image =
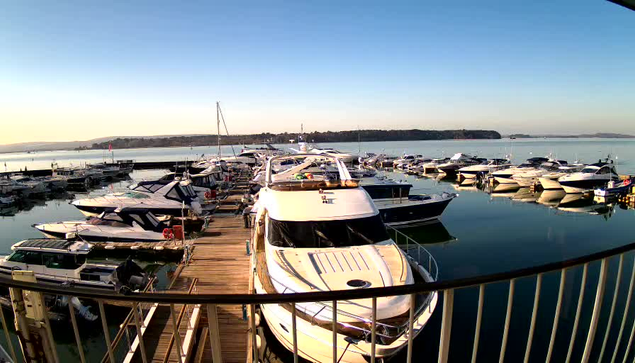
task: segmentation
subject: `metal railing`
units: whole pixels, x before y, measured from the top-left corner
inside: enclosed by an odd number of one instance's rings
[[[259,354],[256,330],[256,305],[261,304],[289,304],[293,305],[292,345],[295,358],[299,355],[295,304],[313,302],[329,302],[333,307],[333,342],[337,342],[337,305],[340,300],[372,299],[371,340],[370,362],[376,361],[375,352],[378,345],[377,297],[409,295],[438,292],[443,295],[442,308],[435,312],[441,319],[438,343],[427,340],[423,343],[438,345],[437,361],[443,363],[449,360],[451,336],[457,329],[474,331],[470,361],[475,362],[483,345],[481,339],[486,285],[507,284],[508,292],[500,343],[493,347],[490,339],[487,348],[496,350],[499,362],[505,362],[511,335],[520,335],[524,343],[523,361],[555,361],[556,351],[567,352],[565,361],[626,362],[632,353],[631,349],[635,335],[635,324],[632,317],[632,298],[635,279],[635,259],[628,272],[626,262],[634,256],[626,253],[635,250],[635,242],[623,246],[567,260],[504,272],[466,278],[390,287],[290,294],[191,294],[167,292],[119,294],[114,292],[72,287],[69,288],[0,278],[0,286],[57,295],[64,295],[95,300],[99,303],[105,346],[111,346],[104,302],[109,301],[127,302],[133,305],[149,303],[165,306],[176,304],[201,304],[201,310],[207,312],[211,347],[215,363],[223,361],[217,310],[218,305],[244,305],[249,308],[251,327],[248,338],[252,340],[251,359],[256,360]],[[567,282],[567,273],[575,268],[582,268],[582,277],[579,290],[573,290],[571,297],[576,297],[574,322],[571,333],[564,344],[556,336],[562,325]],[[453,315],[458,291],[478,287],[478,303],[474,306],[476,313],[474,324],[468,324],[463,318],[460,325],[453,327]],[[538,311],[547,286],[543,283],[546,275],[556,273],[560,278],[555,309],[549,311],[550,327],[541,326],[539,335]],[[535,280],[531,315],[516,316],[512,319],[517,286],[524,279]],[[541,352],[534,349],[537,337],[550,337],[545,356],[534,357]],[[413,335],[408,333],[405,360],[410,363],[413,359]],[[592,304],[584,319],[583,297],[593,294]],[[339,361],[342,347],[333,344],[332,362]],[[139,335],[141,360],[147,363],[143,335]],[[411,331],[415,318],[414,304],[410,304],[408,327]],[[597,283],[590,281],[588,270],[599,267]],[[75,339],[81,352],[82,338],[73,322]],[[140,330],[141,322],[139,314],[133,309],[134,326]],[[8,338],[5,349],[10,353],[19,351]],[[620,282],[624,279],[629,282],[626,297],[621,299],[625,284]],[[526,330],[516,323],[521,319],[529,326]],[[1,313],[3,329],[7,334],[7,322]],[[619,264],[616,272],[609,269],[610,263]],[[435,261],[428,259],[431,270],[436,268]],[[606,308],[609,313],[607,318],[599,319]],[[115,362],[115,356],[109,352],[108,361]],[[402,244],[411,247],[411,240],[405,239]],[[613,279],[617,282],[612,285],[606,282]],[[83,351],[79,359],[85,360]]]

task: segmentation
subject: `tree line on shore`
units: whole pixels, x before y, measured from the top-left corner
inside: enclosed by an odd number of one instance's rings
[[[473,139],[501,139],[500,133],[490,130],[423,130],[414,129],[410,130],[361,130],[314,132],[303,134],[303,140],[312,143],[374,141],[401,141],[424,140]],[[111,140],[92,144],[90,147],[85,147],[82,149],[107,149],[111,147],[116,149],[139,148],[169,147],[205,146],[218,145],[218,135],[188,135],[186,136],[151,137],[125,138],[118,138]],[[290,133],[261,133],[246,135],[220,135],[220,141],[221,145],[260,144],[283,144],[298,141],[298,135]]]

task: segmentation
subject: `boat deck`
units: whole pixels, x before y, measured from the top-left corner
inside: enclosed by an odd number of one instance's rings
[[[246,252],[246,240],[250,240],[250,229],[243,228],[243,221],[241,216],[216,216],[203,235],[195,241],[190,263],[182,268],[174,277],[171,291],[187,293],[195,279],[196,281],[193,293],[220,294],[227,293],[246,294],[250,292],[249,277],[250,258]],[[248,321],[243,319],[243,310],[241,306],[224,306],[218,305],[219,328],[223,333],[220,338],[223,362],[246,362],[248,358]],[[178,362],[176,344],[170,349],[170,342],[173,338],[172,317],[168,306],[158,308],[148,327],[148,333],[143,336],[149,362]],[[196,357],[195,361],[212,362],[212,354],[208,336],[201,334],[197,341],[205,345],[192,348],[190,358]],[[188,327],[187,323],[192,315],[194,307],[189,306],[184,309],[180,326],[182,345]],[[204,330],[208,326],[206,312],[202,311],[198,326]],[[183,306],[175,306],[174,313],[179,316]],[[141,355],[137,352],[134,360],[141,362]]]

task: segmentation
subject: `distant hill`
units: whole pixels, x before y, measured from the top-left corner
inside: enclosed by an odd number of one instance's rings
[[[506,137],[519,139],[524,138],[620,138],[624,139],[631,138],[635,138],[635,135],[622,134],[618,133],[595,133],[593,134],[567,135],[550,135],[552,134],[544,135],[539,135],[517,134],[511,134]]]
[[[435,140],[460,139],[500,139],[501,135],[497,131],[485,130],[368,130],[313,132],[304,135],[304,139],[309,142],[316,143],[338,142],[377,141]],[[197,135],[195,136],[172,136],[160,138],[118,138],[97,143],[85,148],[94,149],[108,149],[110,145],[115,149],[138,148],[196,146],[216,145],[218,141],[217,135]],[[221,136],[221,145],[256,144],[269,143],[276,144],[283,144],[295,139],[298,135],[287,133],[276,134],[268,133],[259,134]]]

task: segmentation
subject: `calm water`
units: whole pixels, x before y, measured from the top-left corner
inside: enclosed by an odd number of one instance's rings
[[[438,261],[441,280],[451,279],[509,270],[571,258],[633,242],[635,238],[635,211],[614,206],[604,207],[578,201],[571,201],[566,211],[536,202],[553,199],[551,205],[556,205],[560,199],[529,192],[525,190],[491,194],[468,188],[456,189],[453,183],[391,174],[396,179],[407,180],[415,186],[413,192],[434,193],[445,191],[459,192],[460,196],[449,205],[440,224],[408,229],[407,233],[426,245]],[[436,141],[389,142],[334,144],[327,145],[344,151],[398,154],[405,152],[422,154],[429,157],[449,156],[457,152],[464,152],[484,157],[500,157],[511,154],[515,162],[520,162],[529,157],[550,154],[571,161],[594,162],[610,153],[617,164],[618,173],[635,175],[635,140],[592,139],[588,140],[535,140]],[[68,198],[34,203],[30,210],[0,218],[0,253],[7,253],[12,244],[24,238],[40,236],[30,227],[32,223],[83,218],[70,204]],[[487,287],[479,357],[479,362],[497,361],[505,316],[508,288],[506,283]],[[468,289],[456,293],[450,358],[457,363],[470,359],[478,290]],[[515,362],[522,359],[533,301],[535,279],[522,279],[517,282],[506,362]],[[0,166],[7,162],[7,169],[32,168],[47,168],[54,161],[61,165],[100,161],[111,158],[101,151],[67,151],[29,154],[0,154]],[[552,274],[545,277],[532,359],[533,363],[544,361],[553,321],[559,277]],[[566,275],[565,298],[553,361],[563,361],[566,354],[576,307],[581,275],[580,269],[573,269]],[[115,158],[141,161],[194,159],[201,154],[213,154],[217,148],[194,148],[115,150]],[[578,361],[589,322],[600,264],[591,264],[573,362]],[[418,339],[415,353],[419,360],[437,356],[441,306],[440,300],[438,311]],[[609,282],[596,343],[601,345],[614,285],[617,264],[614,260],[609,271]],[[625,262],[613,331],[619,325],[634,256],[629,255]],[[103,344],[97,336],[89,347],[95,358],[104,352]],[[125,187],[130,182],[122,182],[91,193],[98,194]],[[133,179],[150,179],[162,172],[133,173]],[[608,347],[612,353],[617,331],[610,336]],[[230,147],[224,147],[222,152],[231,154]],[[635,314],[629,314],[627,329]],[[73,352],[72,342],[65,346]],[[76,194],[75,199],[87,196]]]

